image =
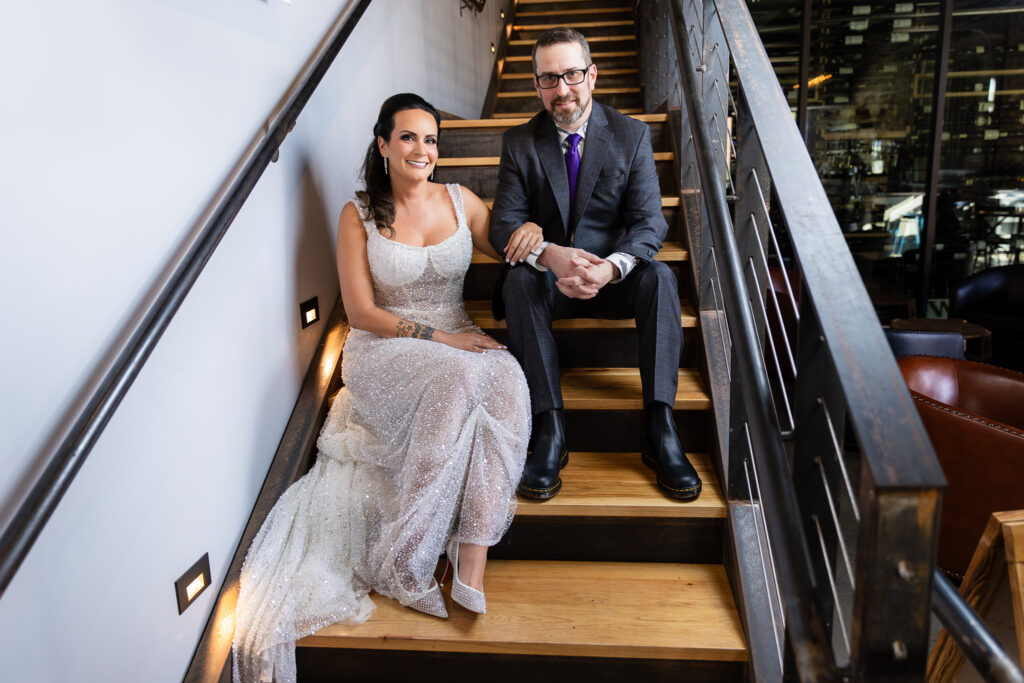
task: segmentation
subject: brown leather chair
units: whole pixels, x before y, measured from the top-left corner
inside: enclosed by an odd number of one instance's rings
[[[906,356],[897,360],[948,482],[943,501],[939,533],[938,563],[940,567],[963,575],[991,512],[1024,509],[1024,374],[972,361],[926,356]]]

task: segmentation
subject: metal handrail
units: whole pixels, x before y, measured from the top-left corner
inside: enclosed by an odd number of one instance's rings
[[[771,409],[772,396],[752,314],[746,303],[749,299],[739,256],[724,184],[718,172],[710,133],[706,126],[697,65],[693,61],[686,33],[675,29],[673,33],[680,73],[685,80],[683,94],[695,144],[697,165],[705,204],[715,245],[725,260],[718,271],[735,355],[734,373],[738,373],[752,439],[762,447],[762,489],[772,504],[765,506],[768,529],[775,542],[777,563],[793,651],[799,672],[830,672],[835,668],[815,590],[817,582],[811,565],[809,548],[803,533],[793,481],[788,475],[789,469],[777,417]],[[683,26],[683,0],[672,0],[673,27]]]
[[[251,144],[236,167],[237,171],[225,184],[196,239],[144,315],[142,320],[75,420],[68,434],[50,458],[42,473],[0,537],[0,598],[5,591],[90,452],[209,259],[268,165],[275,159],[277,151],[369,4],[371,0],[349,0],[271,118],[265,133]]]
[[[821,344],[827,348],[870,479],[870,495],[865,508],[874,527],[863,531],[861,564],[875,565],[866,577],[884,585],[886,576],[898,575],[902,585],[893,589],[918,601],[933,600],[932,607],[973,664],[989,680],[1024,683],[1021,672],[967,604],[934,568],[934,556],[926,551],[935,538],[929,535],[914,548],[916,563],[899,559],[904,550],[880,538],[886,513],[905,514],[909,508],[931,535],[927,517],[934,514],[944,477],[876,317],[809,155],[800,152],[804,145],[743,0],[705,0],[713,2],[744,99],[745,113],[755,133],[801,270],[805,300],[799,304],[819,324]],[[695,64],[685,26],[683,0],[670,0],[673,33],[704,206],[714,246],[712,253],[733,347],[735,377],[753,442],[750,454],[762,474],[759,494],[780,583],[796,677],[807,681],[840,677],[825,631],[816,582],[780,428],[751,309],[727,195],[706,116],[699,73],[707,75],[708,65]],[[864,678],[863,657],[877,657],[879,646],[890,646],[862,622],[858,629],[861,662],[852,662],[854,678]],[[898,663],[906,657],[906,645],[899,640],[890,642],[896,670],[915,675]],[[861,607],[882,602],[888,594],[867,580],[870,598],[860,597]],[[907,491],[924,493],[915,504]],[[819,396],[818,402],[826,414],[828,407]],[[927,615],[926,603],[914,602]],[[890,498],[884,509],[878,499]],[[830,434],[838,452],[835,431]]]
[[[946,578],[941,570],[936,569],[933,578],[933,610],[945,627],[947,631],[980,675],[987,680],[1002,683],[1024,683],[1024,673],[1002,648],[999,643],[974,611]]]
[[[834,213],[809,154],[795,154],[804,144],[743,0],[715,0],[727,39],[746,44],[748,49],[735,49],[733,55],[738,79],[745,93],[752,121],[760,139],[780,209],[790,229],[790,238],[797,255],[814,255],[800,261],[805,290],[809,294],[843,386],[851,421],[879,488],[944,485],[944,477],[891,352]],[[914,467],[906,466],[912,454]],[[750,49],[752,40],[761,49]],[[843,381],[858,376],[856,383]],[[910,425],[902,420],[909,415]]]

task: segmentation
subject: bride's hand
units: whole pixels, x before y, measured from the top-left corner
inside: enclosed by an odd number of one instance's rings
[[[520,226],[511,236],[504,250],[505,254],[505,261],[514,265],[518,262],[524,261],[529,254],[543,242],[543,232],[540,226],[532,222],[527,222]]]
[[[507,348],[485,333],[479,332],[448,333],[436,329],[431,339],[438,342],[460,349],[475,352],[482,352],[486,350],[503,350]]]

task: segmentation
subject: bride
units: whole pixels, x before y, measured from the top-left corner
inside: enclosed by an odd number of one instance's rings
[[[433,573],[443,550],[453,573],[451,598],[465,608],[484,613],[483,580],[487,549],[503,536],[515,512],[515,490],[523,467],[530,424],[529,393],[520,367],[504,347],[472,324],[462,305],[462,286],[474,247],[500,259],[487,240],[489,210],[477,196],[462,186],[433,184],[440,116],[424,99],[406,92],[383,102],[363,168],[365,187],[341,212],[338,236],[338,264],[342,296],[351,329],[342,356],[343,389],[335,399],[319,438],[317,464],[281,496],[252,544],[242,569],[233,648],[234,681],[295,681],[295,641],[333,623],[358,624],[369,618],[374,609],[369,590],[435,617],[447,618],[446,604]],[[512,241],[504,257],[515,262],[536,246],[536,235],[524,233]]]

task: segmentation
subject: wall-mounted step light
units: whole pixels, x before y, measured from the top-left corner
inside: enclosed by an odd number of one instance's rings
[[[494,43],[492,41],[490,44],[490,51],[492,54],[496,52],[496,48]]]
[[[179,613],[180,614],[196,600],[211,583],[211,577],[208,553],[206,553],[175,582],[175,588]]]
[[[320,320],[320,316],[317,297],[314,297],[300,304],[300,312],[302,328],[306,328]]]

